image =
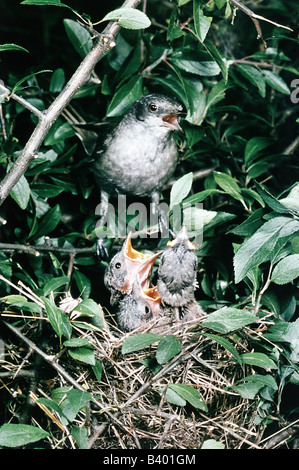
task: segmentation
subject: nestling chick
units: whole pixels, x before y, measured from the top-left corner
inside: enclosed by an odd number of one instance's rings
[[[173,131],[180,130],[179,117],[183,110],[182,106],[175,100],[167,97],[162,94],[151,94],[142,97],[134,103],[115,129],[106,139],[103,147],[97,154],[94,168],[96,180],[101,192],[101,211],[98,226],[103,225],[107,216],[109,197],[124,194],[142,197],[150,197],[153,204],[153,208],[159,216],[159,222],[163,225],[162,215],[158,211],[159,199],[162,188],[170,179],[178,162],[178,150],[173,135]],[[97,244],[97,251],[99,256],[103,257],[107,256],[107,250],[104,239],[99,238]]]
[[[172,308],[177,320],[185,319],[192,319],[196,316],[200,316],[203,313],[201,308],[197,303],[194,296],[194,292],[197,286],[197,272],[198,260],[195,251],[195,247],[189,240],[187,231],[184,225],[176,238],[168,243],[167,249],[163,252],[158,270],[158,276],[157,287],[165,313],[169,314],[169,310]]]
[[[128,332],[140,327],[146,327],[151,322],[158,318],[161,314],[160,305],[161,300],[156,287],[150,288],[143,290],[137,278],[130,294],[123,297],[119,303],[118,309],[116,313],[118,325],[121,330],[125,332]]]
[[[129,233],[121,249],[111,260],[105,272],[104,279],[104,283],[111,293],[110,303],[113,305],[119,301],[123,296],[131,293],[134,282],[137,280],[142,288],[148,287],[150,275],[155,261],[161,252],[158,252],[152,255],[139,252],[132,247],[131,237],[131,233]]]

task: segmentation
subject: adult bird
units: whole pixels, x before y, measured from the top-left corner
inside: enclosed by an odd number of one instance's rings
[[[198,259],[195,250],[195,246],[190,242],[186,228],[184,225],[177,236],[171,241],[167,243],[167,249],[162,253],[158,271],[158,277],[157,286],[158,292],[161,298],[161,304],[164,310],[164,314],[169,314],[172,310],[176,320],[190,320],[205,314],[195,299],[195,290],[197,287],[197,275]]]
[[[110,197],[120,195],[131,195],[141,197],[150,197],[153,211],[157,214],[160,226],[167,225],[159,209],[160,193],[163,187],[169,180],[173,174],[178,162],[178,150],[173,135],[173,131],[180,130],[179,121],[183,108],[177,101],[162,94],[154,93],[142,97],[133,104],[111,134],[107,137],[101,150],[97,152],[94,168],[95,177],[101,193],[100,216],[97,226],[98,228],[106,223]],[[97,252],[100,257],[108,257],[107,249],[104,238],[99,237],[97,241]]]

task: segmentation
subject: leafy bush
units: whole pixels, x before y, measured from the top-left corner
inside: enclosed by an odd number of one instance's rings
[[[182,407],[187,429],[192,412],[196,421],[194,437],[191,432],[178,444],[182,429],[174,425],[164,446],[207,447],[225,444],[231,447],[274,447],[296,445],[298,366],[299,198],[297,93],[298,69],[296,20],[299,8],[290,1],[250,2],[250,9],[233,1],[176,0],[171,3],[148,0],[146,14],[117,4],[111,12],[92,6],[88,17],[83,11],[82,2],[38,1],[27,0],[3,12],[12,28],[0,50],[4,84],[0,85],[1,133],[0,179],[18,168],[18,158],[41,117],[58,97],[82,59],[87,56],[98,39],[97,32],[111,20],[122,26],[107,52],[67,106],[60,109],[58,116],[11,190],[4,196],[1,184],[0,243],[1,346],[5,353],[0,380],[4,383],[1,415],[0,446],[25,446],[47,437],[50,447],[87,447],[93,444],[86,434],[90,408],[99,423],[104,415],[122,434],[106,431],[102,447],[126,445],[145,448],[164,443],[164,422]],[[170,220],[178,207],[192,230],[201,217],[204,237],[198,249],[199,266],[197,299],[209,316],[194,326],[165,334],[119,335],[102,278],[106,263],[97,261],[94,244],[99,194],[92,173],[92,154],[97,136],[102,137],[140,95],[154,90],[176,95],[188,112],[182,122],[183,132],[176,135],[181,157],[174,180],[162,193],[170,208]],[[130,430],[127,408],[144,394],[148,397],[138,407],[153,414],[159,404],[164,406],[155,438],[150,434],[151,423],[132,410],[140,441]],[[140,238],[139,249],[163,247],[163,240]],[[41,411],[34,414],[31,424],[39,423],[48,433],[28,424],[32,399]],[[23,28],[33,18],[37,28],[43,23],[44,35]],[[121,241],[113,233],[109,241],[111,252],[119,248]],[[226,415],[238,427],[239,437],[227,428]],[[201,422],[213,423],[213,439],[206,440],[207,428]],[[39,380],[39,399],[27,384]],[[189,373],[187,363],[193,360],[194,374]],[[26,342],[36,359],[23,349]]]

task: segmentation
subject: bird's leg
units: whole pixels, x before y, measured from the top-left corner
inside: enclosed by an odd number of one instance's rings
[[[97,232],[97,228],[102,227],[105,223],[107,220],[108,211],[109,203],[109,197],[108,193],[103,190],[101,190],[101,203],[97,206],[96,211],[96,215],[100,215],[100,218],[96,225],[96,234]],[[100,259],[104,259],[109,257],[109,255],[107,247],[105,238],[103,236],[99,237],[99,235],[96,242],[96,249],[97,255]]]
[[[162,204],[160,204],[159,199],[160,201],[160,196],[159,192],[156,192],[151,195],[152,207],[152,211],[153,215],[157,214],[158,218],[158,225],[162,238],[168,238],[169,232],[172,237],[174,237],[175,235],[169,226],[169,220],[167,211],[162,209]]]

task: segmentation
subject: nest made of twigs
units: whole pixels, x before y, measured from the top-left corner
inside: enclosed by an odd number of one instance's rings
[[[173,334],[181,341],[182,348],[180,353],[157,370],[153,370],[150,365],[155,355],[156,344],[139,351],[123,355],[121,348],[126,338],[135,333],[123,334],[111,323],[107,329],[83,329],[75,327],[77,335],[86,337],[94,349],[96,358],[102,362],[102,375],[100,383],[96,378],[90,366],[73,360],[64,349],[59,354],[59,364],[75,382],[101,403],[101,409],[91,403],[89,412],[79,411],[74,424],[88,429],[88,447],[111,449],[124,448],[163,449],[198,449],[209,438],[224,444],[226,448],[254,448],[258,439],[258,428],[254,423],[257,403],[243,398],[232,390],[231,386],[244,376],[244,370],[236,365],[229,352],[209,338],[203,335],[204,331],[200,319],[186,326],[183,322],[174,330],[164,331],[162,335]],[[20,394],[29,395],[29,388],[26,373],[31,368],[33,359],[26,348],[8,342],[9,360],[6,364],[7,377],[1,379],[4,386],[15,398],[10,410],[13,417],[21,413],[24,400],[17,399]],[[189,403],[184,406],[175,405],[166,400],[165,393],[170,384],[183,384],[192,386],[199,392],[209,411],[196,408]],[[60,427],[49,417],[39,415],[33,419],[43,427],[47,426],[51,433],[50,448],[61,448],[76,447],[66,425]],[[36,397],[51,397],[51,389],[68,385],[72,386],[65,377],[48,367],[43,371],[35,391]],[[36,320],[28,321],[21,332],[33,341],[37,330]],[[246,339],[244,335],[243,345],[240,340],[236,348],[246,352]],[[52,342],[52,347],[57,349],[57,344]],[[50,344],[47,350],[52,353]]]

